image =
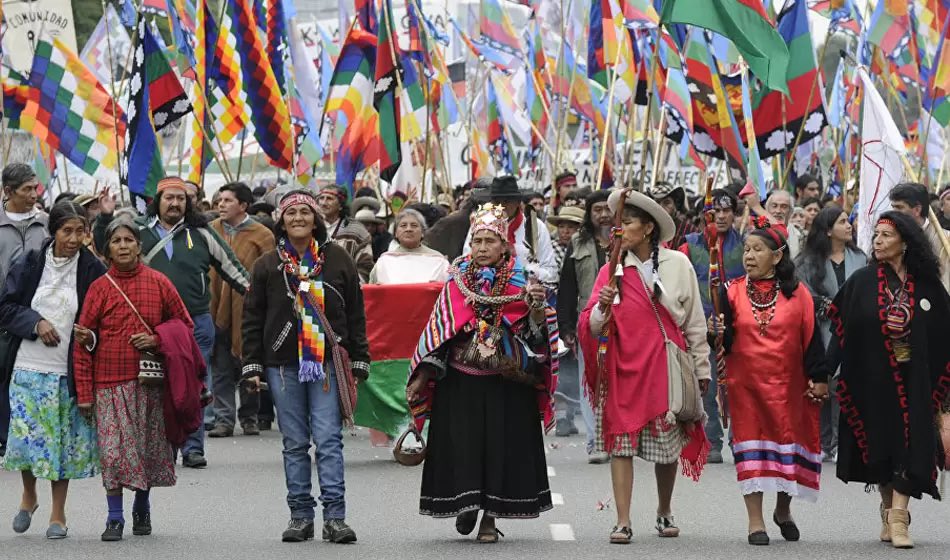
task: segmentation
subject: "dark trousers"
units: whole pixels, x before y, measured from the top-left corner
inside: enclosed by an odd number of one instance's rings
[[[241,361],[233,355],[231,349],[231,331],[226,329],[216,331],[214,351],[212,357],[212,378],[214,398],[214,411],[216,424],[234,428],[237,419],[242,425],[248,422],[256,423],[258,419],[259,399],[258,393],[250,393],[245,389],[245,385],[237,383],[241,376]],[[238,392],[241,407],[237,408],[235,393]]]
[[[10,419],[10,413],[9,390],[10,380],[7,379],[0,382],[0,447],[5,447],[7,443]]]

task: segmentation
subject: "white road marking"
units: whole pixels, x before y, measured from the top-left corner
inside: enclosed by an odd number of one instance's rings
[[[554,467],[550,466],[547,466],[547,473],[548,477],[555,477],[556,473]]]
[[[556,506],[560,506],[564,505],[564,499],[562,495],[562,494],[557,493],[553,493],[551,494],[552,500],[552,504]]]
[[[574,541],[575,538],[573,530],[570,524],[550,524],[550,530],[553,541]]]

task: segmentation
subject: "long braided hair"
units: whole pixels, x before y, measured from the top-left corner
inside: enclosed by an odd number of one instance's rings
[[[624,208],[625,217],[634,218],[638,219],[642,224],[653,223],[653,229],[650,236],[652,269],[654,278],[654,283],[652,289],[654,300],[658,299],[660,294],[659,271],[660,228],[658,222],[654,219],[652,215],[638,207],[626,205]]]

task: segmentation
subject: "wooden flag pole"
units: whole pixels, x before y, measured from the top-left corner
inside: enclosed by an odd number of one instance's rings
[[[618,46],[613,66],[614,70],[609,90],[607,104],[608,102],[605,124],[605,129],[602,142],[597,175],[595,178],[596,191],[600,190],[602,186],[603,173],[605,165],[611,126],[611,120],[613,109],[613,101],[615,94],[616,86],[620,78],[616,70],[618,64],[622,53],[622,48]]]

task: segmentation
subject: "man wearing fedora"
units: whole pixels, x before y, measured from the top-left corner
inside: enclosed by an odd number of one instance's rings
[[[573,236],[577,233],[584,221],[584,209],[579,207],[563,207],[558,215],[551,216],[547,218],[548,223],[554,226],[555,230],[552,234],[552,244],[558,269],[558,273],[562,269],[564,258]]]
[[[371,237],[371,245],[374,263],[380,255],[388,250],[393,237],[386,228],[385,213],[381,203],[370,189],[363,188],[359,191],[350,206],[355,220],[364,226]]]
[[[508,242],[522,262],[529,274],[534,274],[540,282],[552,287],[558,283],[558,267],[554,252],[550,235],[544,222],[537,218],[533,208],[529,207],[526,212],[524,201],[524,193],[518,186],[517,179],[511,175],[493,178],[486,196],[491,203],[503,206],[508,217]],[[466,237],[463,255],[471,252],[469,231]]]
[[[715,225],[720,252],[718,264],[723,283],[744,275],[743,258],[743,239],[734,226],[738,211],[738,198],[731,189],[717,189],[712,192],[712,198],[715,215]],[[689,233],[685,241],[678,249],[690,259],[699,283],[701,300],[705,316],[707,320],[713,313],[709,282],[710,253],[708,240],[703,232]],[[709,463],[722,463],[723,429],[720,419],[719,404],[717,400],[717,377],[713,374],[709,391],[703,397],[704,407],[708,417],[705,427],[707,438],[710,442]],[[710,354],[710,364],[716,364],[716,355]]]
[[[665,181],[658,181],[648,189],[645,193],[662,206],[673,219],[676,227],[673,239],[669,242],[668,247],[675,249],[680,247],[685,241],[686,236],[697,231],[697,229],[686,216],[686,194],[684,188],[680,186],[675,186]]]

